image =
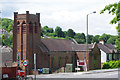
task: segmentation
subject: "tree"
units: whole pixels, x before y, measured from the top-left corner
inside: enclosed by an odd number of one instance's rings
[[[116,49],[120,51],[120,38],[116,39],[115,43]]]
[[[13,30],[13,20],[5,18],[2,18],[1,21],[2,25],[0,25],[0,28],[2,28],[9,32],[12,30]]]
[[[107,43],[115,44],[115,42],[117,38],[116,36],[111,36],[107,41]]]
[[[93,36],[94,35],[88,35],[88,44],[91,44]]]
[[[108,34],[103,33],[105,34],[102,34],[99,38],[99,40],[104,40],[106,44],[107,40],[112,36]]]
[[[92,39],[93,40],[90,42],[95,43],[93,42],[99,43],[99,38],[100,36],[99,35],[95,35]]]
[[[67,36],[73,38],[74,36],[74,31],[72,29],[68,29],[67,34]]]
[[[116,3],[115,3],[104,6],[106,7],[102,10],[101,10],[100,14],[105,13],[103,12],[108,11],[110,15],[111,14],[116,16],[110,21],[111,24],[115,24],[119,21],[120,15],[120,2]],[[119,36],[120,34],[120,26],[117,26],[116,28],[118,32]]]
[[[58,25],[55,29],[55,34],[59,37],[63,37],[64,33],[62,30],[62,27],[61,29]]]
[[[76,33],[74,37],[75,40],[80,44],[84,44],[86,40],[85,38],[85,34],[83,33]]]

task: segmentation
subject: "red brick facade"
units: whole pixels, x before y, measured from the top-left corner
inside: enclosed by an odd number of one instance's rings
[[[29,14],[28,10],[26,13],[27,14],[18,14],[16,11],[14,14],[14,20],[13,37],[13,61],[16,62],[17,62],[17,52],[20,52],[20,60],[28,59],[27,60],[29,61],[29,65],[25,68],[22,64],[21,62],[20,65],[20,66],[24,71],[26,68],[27,74],[32,74],[32,71],[34,67],[34,62],[33,64],[34,57],[34,53],[36,53],[37,57],[37,69],[42,68],[50,68],[51,71],[54,72],[57,70],[63,69],[64,68],[63,72],[64,71],[65,71],[66,64],[73,64],[74,69],[75,68],[77,63],[77,59],[79,59],[83,60],[84,58],[84,53],[86,52],[80,52],[79,50],[75,51],[77,50],[73,47],[78,47],[76,48],[80,49],[78,45],[76,44],[71,40],[62,40],[42,39],[40,38],[41,34],[40,13],[33,14]],[[85,57],[88,57],[89,61],[88,66],[89,64],[89,69],[94,69],[93,66],[94,66],[93,64],[94,60],[93,56],[96,55],[97,57],[97,63],[99,63],[100,56],[98,48],[96,47],[97,48],[93,48],[93,50]],[[97,68],[99,68],[99,64],[98,65]]]
[[[25,59],[29,60],[29,62],[30,62],[28,67],[26,67],[27,69],[29,74],[31,73],[30,70],[28,70],[28,69],[31,69],[33,68],[33,55],[34,53],[38,53],[37,47],[39,47],[36,45],[40,45],[40,31],[41,33],[40,26],[41,28],[40,21],[40,14],[38,13],[35,14],[37,15],[31,14],[30,15],[28,11],[26,11],[26,14],[18,14],[16,11],[14,14],[14,21],[13,36],[13,61],[15,61],[16,63],[17,59],[16,61],[17,56],[16,56],[18,51],[19,53],[20,51],[21,58],[20,56],[20,60],[24,60]],[[22,64],[20,64],[20,68],[21,67],[24,69],[26,68],[22,66]]]
[[[91,49],[89,49],[89,53],[87,53],[87,51],[79,51],[79,52],[77,52],[77,57],[78,57],[78,60],[84,60],[85,56],[86,56],[86,59],[85,59],[86,60],[86,64],[87,64],[87,62],[88,62],[88,70],[100,69],[101,68],[101,53],[100,50],[98,49],[97,44],[95,44],[94,48]],[[88,60],[88,61],[87,61]]]

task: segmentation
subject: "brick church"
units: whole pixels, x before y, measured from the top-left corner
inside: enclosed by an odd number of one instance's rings
[[[36,53],[37,57],[37,69],[42,68],[51,68],[49,69],[53,72],[59,71],[59,72],[63,70],[64,72],[65,70],[66,64],[73,64],[74,69],[76,66],[77,68],[77,59],[83,59],[83,58],[85,55],[85,53],[88,60],[88,69],[95,69],[94,66],[94,59],[96,59],[97,63],[96,69],[100,68],[100,54],[101,56],[100,51],[97,46],[98,45],[91,44],[91,45],[87,47],[89,47],[89,51],[88,55],[86,49],[85,45],[81,45],[77,44],[74,40],[54,39],[42,39],[40,38],[41,34],[40,14],[40,13],[33,14],[29,14],[29,11],[26,11],[26,14],[19,14],[16,12],[14,12],[14,18],[13,35],[13,61],[16,62],[17,62],[17,53],[20,52],[20,62],[19,67],[23,69],[23,70],[27,70],[27,74],[32,74],[32,72],[34,68],[34,53]],[[29,63],[27,67],[24,67],[22,64],[22,60],[23,60],[26,59],[30,62]],[[94,55],[96,55],[96,58],[94,58]],[[87,63],[87,60],[86,61]]]

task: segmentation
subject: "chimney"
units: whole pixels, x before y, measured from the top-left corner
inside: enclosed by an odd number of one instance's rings
[[[104,44],[104,40],[103,39],[99,41],[99,43]]]

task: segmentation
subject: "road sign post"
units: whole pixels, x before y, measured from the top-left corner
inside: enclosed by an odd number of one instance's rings
[[[34,76],[34,80],[36,80],[36,52],[34,55],[34,69],[35,75]]]
[[[17,66],[19,66],[20,62],[20,52],[17,52]]]
[[[28,60],[24,59],[26,60],[23,60],[23,66],[26,66],[24,67],[28,66]]]

